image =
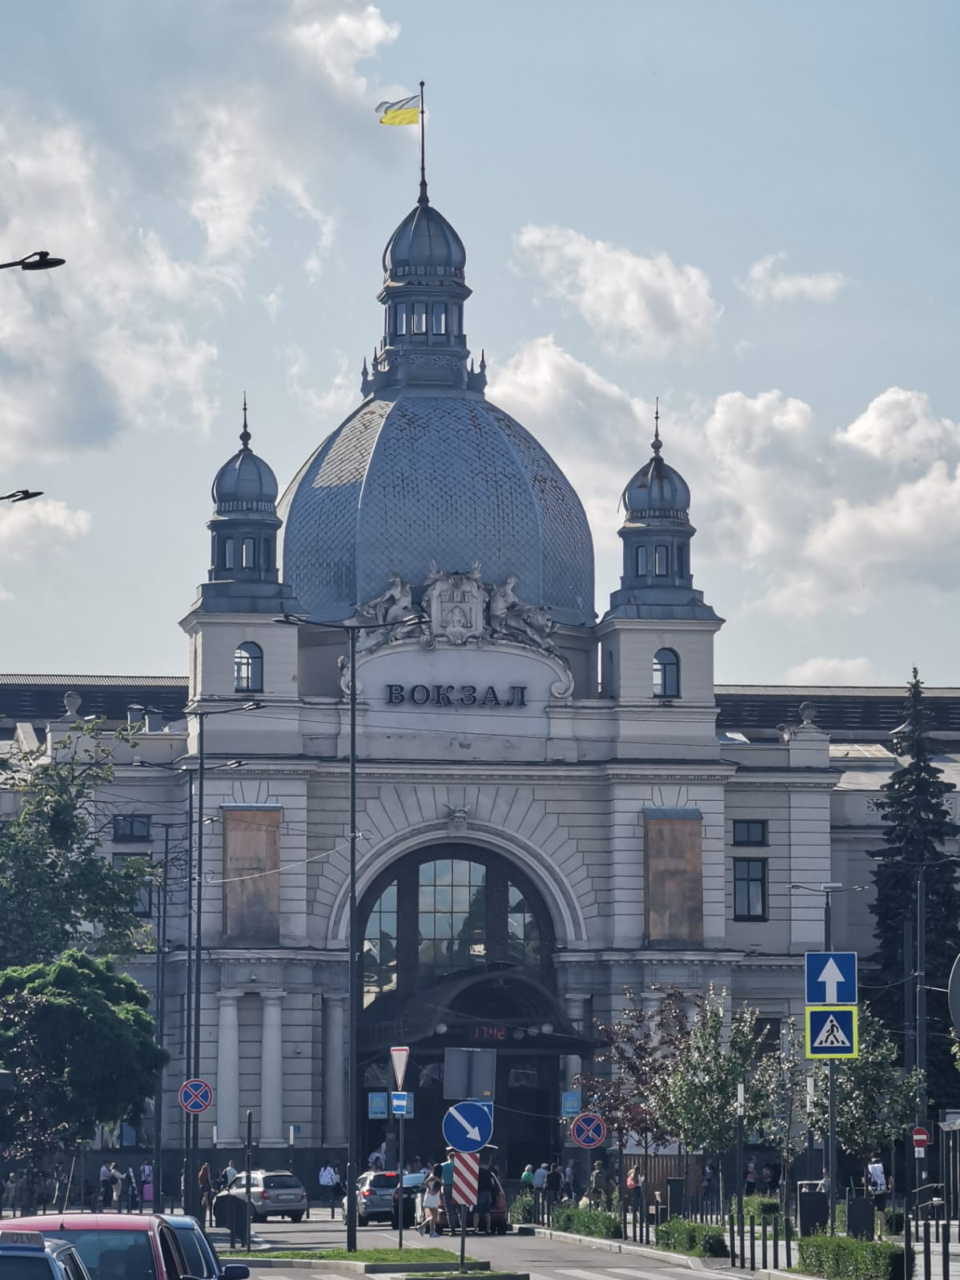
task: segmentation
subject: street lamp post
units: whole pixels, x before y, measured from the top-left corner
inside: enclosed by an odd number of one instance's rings
[[[155,1023],[155,1038],[159,1047],[164,1048],[165,1034],[166,940],[169,873],[170,834],[171,823],[164,823],[164,845],[162,881],[157,913],[157,961],[155,991],[156,1016]],[[163,1210],[162,1149],[163,1105],[163,1067],[158,1074],[158,1082],[154,1102],[153,1189],[152,1207],[155,1212]]]
[[[359,1002],[358,998],[357,841],[357,691],[356,672],[357,626],[347,624],[349,660],[349,836],[348,977],[348,1015],[349,1027],[347,1092],[348,1098],[347,1225],[347,1250],[354,1253],[357,1248],[357,1196],[356,1185],[358,1170],[358,1037]],[[403,1211],[401,1170],[400,1212],[402,1216]]]
[[[736,1172],[737,1184],[737,1209],[739,1229],[742,1237],[743,1225],[743,1192],[744,1188],[743,1165],[745,1090],[745,1086],[742,1081],[737,1084],[737,1164]]]

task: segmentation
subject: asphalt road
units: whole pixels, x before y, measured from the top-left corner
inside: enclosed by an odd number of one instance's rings
[[[688,1266],[644,1254],[615,1253],[598,1247],[510,1234],[504,1238],[467,1234],[466,1255],[489,1261],[493,1270],[514,1270],[529,1273],[533,1280],[695,1280]],[[256,1236],[265,1244],[301,1249],[341,1247],[345,1244],[345,1232],[340,1222],[321,1217],[314,1211],[313,1219],[300,1223],[270,1222],[256,1228]],[[371,1226],[360,1229],[358,1243],[360,1248],[397,1247],[397,1233],[386,1226]],[[437,1246],[450,1249],[458,1248],[460,1242],[445,1235],[434,1241],[420,1237],[415,1231],[404,1231],[404,1248],[409,1248],[412,1261],[420,1248]],[[251,1266],[252,1280],[305,1280],[312,1274],[305,1269],[261,1268]],[[327,1272],[322,1280],[332,1280]]]

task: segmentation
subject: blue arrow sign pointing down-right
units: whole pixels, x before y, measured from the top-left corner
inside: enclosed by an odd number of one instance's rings
[[[858,1002],[857,979],[857,952],[810,952],[805,955],[806,1001],[808,1005],[852,1005]]]

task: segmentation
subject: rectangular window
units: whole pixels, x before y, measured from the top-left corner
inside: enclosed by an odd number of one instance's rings
[[[412,332],[415,334],[425,334],[427,326],[426,319],[426,308],[427,304],[424,302],[415,302],[413,305],[413,325]]]
[[[734,891],[734,919],[746,921],[761,921],[767,919],[767,887],[766,882],[767,864],[765,859],[733,859]]]
[[[133,906],[133,914],[142,918],[149,918],[153,914],[152,895],[152,885],[146,881],[141,887]],[[118,869],[122,869],[127,861],[132,857],[140,858],[142,855],[119,854],[114,852],[113,859],[113,865]]]
[[[406,304],[399,304],[396,309],[396,331],[399,336],[404,336],[407,332],[407,311]]]
[[[655,549],[655,576],[669,576],[669,547],[665,545],[658,545]]]
[[[224,540],[224,565],[225,569],[234,569],[234,541],[231,537]]]
[[[126,842],[140,842],[149,840],[151,833],[151,815],[127,814],[125,815],[115,815],[113,819],[113,841],[117,843]]]
[[[435,303],[433,306],[433,333],[436,335],[446,335],[446,303]]]
[[[647,547],[641,546],[636,549],[636,573],[638,577],[645,577],[648,571],[647,564]]]
[[[768,846],[768,826],[767,821],[757,821],[733,820],[733,844],[737,846]]]
[[[255,567],[255,540],[252,538],[243,538],[242,543],[242,567],[246,569],[250,569]]]
[[[685,575],[685,550],[683,546],[677,546],[675,551],[676,567],[676,576],[682,579]]]

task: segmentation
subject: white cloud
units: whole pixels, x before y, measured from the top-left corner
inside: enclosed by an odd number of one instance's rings
[[[356,72],[356,61],[374,56],[381,47],[392,43],[399,37],[400,29],[398,24],[386,22],[378,8],[370,4],[358,12],[333,9],[325,0],[294,0],[289,21],[285,26],[284,34],[294,47],[311,62],[319,66],[334,85],[358,96],[367,89],[367,80]]]
[[[891,387],[871,401],[864,413],[836,437],[839,441],[874,459],[896,466],[906,463],[928,464],[945,456],[956,457],[960,448],[960,426],[947,418],[939,418],[933,413],[928,394]]]
[[[282,286],[278,284],[275,288],[265,295],[260,298],[272,324],[275,324],[282,306]]]
[[[860,656],[851,658],[814,657],[788,669],[784,677],[784,683],[795,685],[863,685],[878,684],[878,679],[872,663],[867,657]]]
[[[338,369],[329,386],[322,392],[306,384],[304,380],[308,372],[309,362],[303,350],[293,343],[286,348],[284,353],[291,394],[302,406],[326,419],[333,419],[339,422],[356,404],[358,399],[360,376],[359,372],[351,367],[351,363],[343,352],[336,352]]]
[[[57,546],[89,533],[92,521],[89,511],[71,509],[61,501],[42,498],[22,503],[0,505],[0,559],[7,561],[21,561],[50,551]],[[12,598],[7,591],[0,598]]]
[[[573,305],[600,337],[613,346],[654,358],[668,358],[713,347],[721,309],[712,296],[710,282],[704,271],[689,265],[676,265],[665,252],[646,258],[564,227],[527,225],[516,235],[514,245],[519,259],[538,273],[547,292]]]
[[[800,300],[822,303],[832,303],[849,281],[843,273],[836,271],[803,274],[786,272],[778,269],[778,265],[786,259],[786,253],[782,251],[761,258],[750,267],[747,280],[740,284],[741,289],[756,302],[761,304],[772,301],[795,301]]]

